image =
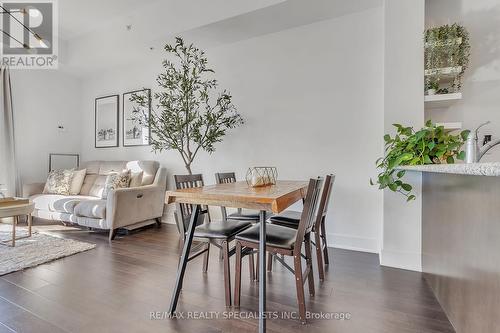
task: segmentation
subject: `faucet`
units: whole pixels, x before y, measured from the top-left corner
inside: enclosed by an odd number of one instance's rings
[[[486,152],[496,145],[500,144],[500,139],[495,140],[487,143],[482,147],[479,146],[478,133],[480,128],[490,123],[490,120],[478,126],[475,130],[470,132],[467,138],[465,146],[466,159],[465,160],[466,163],[475,163],[479,162]]]

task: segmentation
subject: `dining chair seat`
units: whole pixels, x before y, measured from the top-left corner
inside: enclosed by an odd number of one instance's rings
[[[230,257],[234,254],[234,249],[230,249],[230,242],[234,241],[234,237],[237,233],[251,226],[251,221],[240,221],[234,220],[212,221],[208,206],[204,206],[203,210],[199,211],[196,205],[184,203],[176,203],[176,210],[174,214],[178,229],[183,238],[183,242],[189,237],[189,233],[188,229],[193,212],[196,211],[197,219],[191,240],[195,240],[200,242],[195,250],[181,257],[180,265],[186,266],[188,262],[197,258],[202,255],[204,256],[202,271],[207,272],[208,268],[210,249],[212,245],[220,249],[220,256],[223,262],[224,272],[224,289],[226,306],[231,306],[232,302],[231,291]],[[193,175],[174,175],[176,189],[198,188],[204,186],[203,176],[199,174]],[[251,280],[254,279],[254,270],[253,253],[249,262]]]
[[[237,220],[248,221],[253,221],[258,222],[260,217],[258,212],[248,211],[249,212],[241,211],[243,212],[238,212],[232,213],[227,215],[227,219]]]
[[[316,218],[316,221],[312,229],[314,236],[314,242],[312,242],[316,249],[316,254],[318,265],[318,272],[320,280],[323,281],[325,276],[324,271],[324,266],[329,264],[329,257],[327,243],[326,228],[325,223],[329,200],[330,197],[335,176],[331,174],[326,176],[319,207]],[[267,221],[273,225],[279,225],[297,230],[299,228],[299,224],[302,212],[290,210],[285,210],[284,212],[270,217]],[[272,271],[273,261],[273,254],[268,254],[268,271]]]
[[[226,239],[231,238],[239,232],[251,226],[251,222],[247,221],[228,221],[227,222],[221,221],[205,223],[196,227],[194,233],[194,237],[203,238]]]
[[[296,240],[297,234],[296,230],[290,228],[271,224],[266,227],[266,242],[267,246],[276,247],[284,249],[292,250]],[[260,229],[259,225],[255,225],[237,234],[234,238],[237,240],[258,243],[260,238]]]
[[[271,216],[268,221],[272,224],[284,226],[291,228],[297,229],[299,224],[302,212],[289,210],[285,210],[285,211],[277,215]]]
[[[282,258],[279,259],[286,268],[294,274],[297,294],[297,300],[299,308],[299,318],[304,324],[306,320],[306,311],[304,285],[307,279],[310,296],[314,296],[315,292],[312,260],[311,237],[312,228],[315,221],[314,216],[314,212],[317,206],[320,191],[323,180],[319,178],[315,179],[310,179],[304,202],[304,210],[297,230],[282,226],[270,224],[266,224],[265,231],[265,251],[272,254],[279,254],[285,256],[293,257],[293,267],[289,266]],[[241,263],[243,252],[253,251],[260,248],[263,244],[260,244],[260,227],[253,226],[239,233],[235,237],[236,244],[235,249],[236,258],[235,263],[235,269],[236,273],[235,280],[234,304],[235,308],[240,306],[241,292]],[[306,260],[305,265],[306,269],[303,272],[302,260],[303,256]],[[305,256],[302,255],[301,251],[303,243],[305,248]]]

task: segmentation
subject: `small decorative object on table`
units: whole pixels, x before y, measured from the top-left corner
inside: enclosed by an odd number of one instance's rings
[[[250,167],[247,172],[246,177],[246,181],[249,186],[256,187],[263,186],[272,185],[276,184],[277,176],[277,167]]]

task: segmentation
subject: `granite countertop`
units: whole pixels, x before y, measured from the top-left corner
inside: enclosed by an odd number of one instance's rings
[[[451,164],[433,164],[429,165],[407,166],[401,166],[399,169],[411,171],[429,172],[454,174],[471,175],[494,176],[500,176],[500,162],[489,162],[487,163],[473,163],[467,164],[463,163]]]

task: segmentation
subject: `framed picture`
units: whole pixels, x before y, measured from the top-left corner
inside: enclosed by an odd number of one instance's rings
[[[69,154],[49,153],[49,172],[54,171],[52,170],[73,169],[71,168],[78,169],[80,162],[80,158],[79,154]]]
[[[151,112],[151,93],[150,89],[143,89],[124,93],[123,96],[123,140],[123,147],[150,145],[150,127],[142,125],[135,119],[138,117],[146,117],[149,119]],[[132,101],[131,99],[134,94],[146,97],[147,102],[145,106],[141,106],[136,102]]]
[[[112,95],[108,96],[102,97],[95,99],[95,147],[97,148],[118,147],[119,143],[119,95]]]

